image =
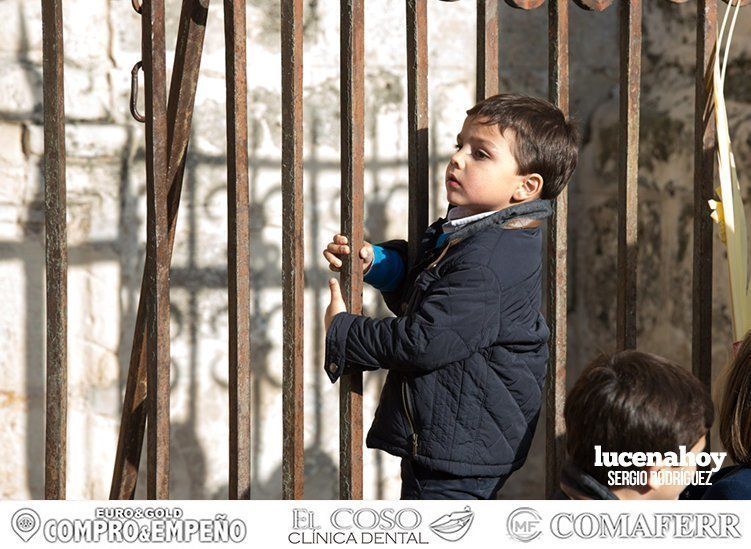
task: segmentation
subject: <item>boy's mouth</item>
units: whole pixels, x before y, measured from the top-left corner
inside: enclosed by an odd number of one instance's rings
[[[460,183],[456,177],[451,174],[450,174],[446,176],[446,183],[447,185],[460,186]]]

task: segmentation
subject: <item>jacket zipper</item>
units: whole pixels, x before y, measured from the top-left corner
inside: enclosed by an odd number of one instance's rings
[[[412,410],[411,401],[408,394],[409,388],[407,384],[406,378],[402,377],[402,400],[406,414],[412,433],[411,432],[412,444],[412,454],[414,457],[417,453],[418,441],[418,436],[414,427]]]
[[[418,445],[418,435],[416,432],[413,420],[414,414],[411,399],[409,392],[409,387],[407,383],[406,377],[403,376],[401,390],[402,400],[404,408],[412,433],[411,432],[412,446],[412,455],[416,457]],[[426,269],[431,269],[437,265],[439,261],[443,258],[447,251],[454,243],[459,242],[456,240],[448,243],[435,261],[433,261]],[[411,297],[408,308],[408,312],[412,305],[417,292],[415,291]]]
[[[449,242],[444,248],[436,260],[430,264],[427,268],[427,269],[431,269],[437,265],[438,263],[444,256],[450,247],[461,240],[462,239],[457,239]]]
[[[433,268],[437,265],[444,256],[450,247],[461,239],[454,241],[450,242],[441,252],[437,258],[423,269],[423,272]],[[419,290],[413,287],[406,305],[405,310],[405,314],[409,314],[412,310],[412,306],[416,301]]]

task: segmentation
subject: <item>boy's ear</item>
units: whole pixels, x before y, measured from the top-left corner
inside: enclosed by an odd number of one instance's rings
[[[647,482],[646,487],[652,490],[658,490],[661,486],[658,473],[664,468],[657,466],[648,466],[644,468],[647,474]]]
[[[523,176],[522,184],[516,189],[512,197],[516,201],[521,202],[531,200],[539,197],[542,191],[543,179],[541,175],[537,173],[534,173]]]

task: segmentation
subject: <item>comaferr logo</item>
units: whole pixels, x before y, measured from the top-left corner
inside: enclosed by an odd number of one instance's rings
[[[549,522],[550,533],[555,537],[561,539],[695,539],[737,539],[743,537],[740,517],[733,513],[598,513],[585,512],[581,513],[561,512],[553,515]],[[543,521],[538,511],[528,507],[515,509],[509,516],[506,523],[508,534],[512,539],[523,542],[530,542],[542,535]]]
[[[616,515],[607,513],[558,513],[550,520],[550,531],[556,537],[562,539],[575,537],[584,539],[599,538],[621,539],[638,538],[650,539],[671,538],[679,539],[708,538],[720,539],[727,538],[741,538],[740,519],[735,513],[658,513],[653,514],[637,513],[621,513]]]
[[[542,519],[538,512],[531,508],[527,507],[523,507],[515,510],[511,513],[507,519],[506,525],[509,536],[518,541],[525,542],[529,542],[537,538],[541,533],[541,526]]]

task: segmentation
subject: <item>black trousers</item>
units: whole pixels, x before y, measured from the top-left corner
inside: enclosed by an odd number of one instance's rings
[[[402,458],[401,465],[401,500],[471,499],[496,499],[497,493],[511,474],[498,477],[466,477],[456,476],[443,472],[430,470],[407,458]]]

